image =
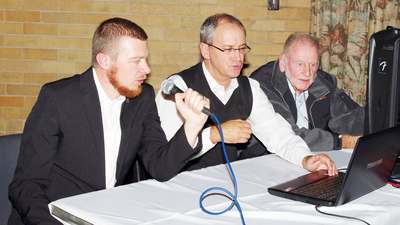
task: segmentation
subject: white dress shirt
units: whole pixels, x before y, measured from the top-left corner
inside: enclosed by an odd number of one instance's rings
[[[251,88],[253,97],[253,104],[251,114],[247,120],[251,125],[253,133],[267,148],[271,152],[276,154],[285,159],[302,167],[302,161],[305,156],[309,155],[313,155],[304,141],[292,131],[290,124],[284,118],[274,111],[274,109],[267,97],[261,89],[259,83],[255,80],[249,78]],[[156,100],[158,111],[161,121],[161,125],[165,132],[168,140],[172,138],[173,136],[183,123],[183,118],[179,115],[174,102],[169,100],[164,99],[160,90],[156,96]],[[225,104],[231,96],[234,90],[239,86],[236,78],[231,80],[230,87],[225,91],[223,86],[219,85],[212,77],[207,70],[203,61],[202,67],[209,85],[214,94]],[[206,128],[202,132],[203,148],[197,157],[205,153],[216,145],[210,141],[210,128]],[[169,79],[174,81],[176,86],[185,91],[188,87],[179,75],[172,75]]]
[[[307,106],[306,101],[309,95],[308,89],[300,94],[297,94],[294,89],[289,80],[287,78],[288,85],[293,97],[295,101],[297,112],[297,120],[296,125],[300,128],[304,128],[309,129],[309,119],[307,111]]]
[[[121,107],[126,98],[124,96],[120,96],[116,99],[112,100],[108,98],[98,79],[96,71],[93,68],[93,74],[99,97],[100,102],[102,119],[104,140],[105,158],[105,173],[106,175],[105,180],[106,184],[106,188],[111,188],[115,186],[116,180],[116,167],[120,144],[121,138],[120,116],[121,112]]]

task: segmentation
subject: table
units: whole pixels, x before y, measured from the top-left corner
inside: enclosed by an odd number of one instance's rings
[[[50,211],[58,219],[65,224],[156,224],[172,224],[176,225],[185,224],[241,224],[240,216],[236,207],[221,215],[210,215],[202,211],[199,205],[199,198],[204,191],[211,187],[222,187],[233,193],[233,184],[226,165],[219,165],[189,172],[183,172],[166,182],[151,180],[61,199],[49,204]],[[274,154],[238,161],[231,164],[237,180],[238,190],[238,200],[242,209],[246,224],[323,224],[363,224],[359,221],[329,216],[318,213],[312,205],[270,195],[267,191],[269,187],[307,173],[307,171],[280,158]],[[400,189],[395,188],[390,185],[386,185],[380,189],[339,207],[322,207],[321,210],[326,212],[359,218],[373,224],[400,224]],[[203,204],[207,210],[214,212],[223,211],[232,201],[220,195],[211,195],[204,199]],[[335,162],[338,168],[346,167],[350,158],[352,150],[328,151],[327,153]]]

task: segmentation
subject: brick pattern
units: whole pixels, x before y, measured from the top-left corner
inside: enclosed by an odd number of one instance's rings
[[[246,57],[247,67],[243,70],[243,74],[248,75],[257,68],[268,61],[275,60],[279,55],[282,49],[284,41],[291,32],[308,32],[310,19],[310,6],[311,0],[280,0],[280,9],[276,11],[268,11],[267,0],[146,0],[142,1],[108,0],[101,1],[93,0],[0,0],[0,135],[22,132],[25,121],[36,100],[41,87],[44,83],[67,77],[84,71],[90,66],[91,58],[91,38],[96,27],[101,21],[113,17],[122,17],[132,20],[145,29],[149,37],[150,58],[149,62],[153,72],[148,76],[147,82],[153,85],[157,92],[162,81],[171,74],[191,66],[201,59],[198,45],[199,39],[198,30],[205,18],[212,14],[223,12],[232,14],[239,18],[247,29],[247,41],[252,50]]]

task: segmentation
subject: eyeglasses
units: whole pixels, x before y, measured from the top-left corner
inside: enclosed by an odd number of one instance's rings
[[[207,45],[215,48],[219,50],[225,54],[225,55],[229,55],[236,52],[237,51],[239,51],[239,53],[244,54],[248,53],[252,50],[251,49],[250,47],[246,45],[242,47],[238,48],[228,47],[224,49],[222,49],[211,44],[209,44]]]

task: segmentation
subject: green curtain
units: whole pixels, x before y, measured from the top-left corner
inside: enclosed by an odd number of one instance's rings
[[[321,50],[320,67],[321,69],[334,75],[338,78],[338,86],[344,89],[347,94],[354,100],[361,105],[365,105],[366,82],[368,66],[368,55],[369,39],[371,35],[378,31],[386,29],[387,26],[392,26],[400,29],[400,17],[399,0],[311,0],[311,17],[310,34],[320,39]]]

